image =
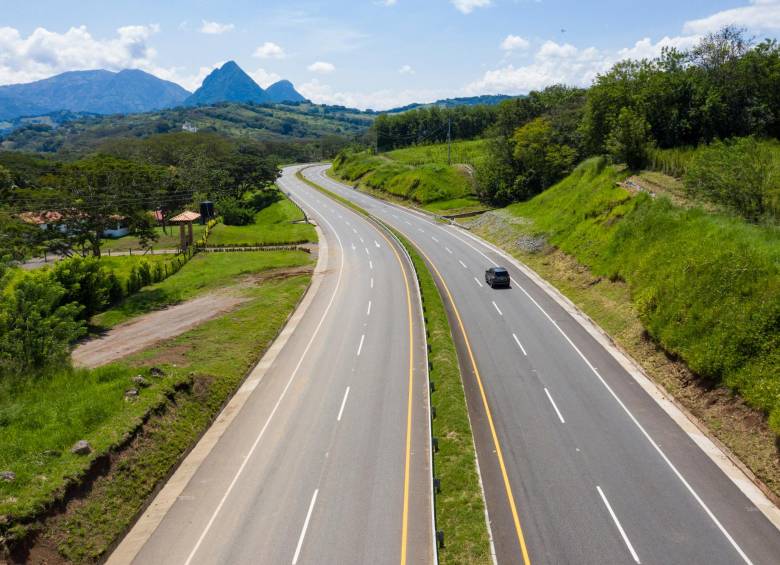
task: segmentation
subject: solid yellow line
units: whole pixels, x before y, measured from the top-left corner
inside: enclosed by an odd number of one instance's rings
[[[503,455],[482,381],[465,328],[457,307],[450,291],[438,269],[428,256],[419,247],[415,246],[435,271],[445,290],[457,319],[479,387],[483,404],[487,417],[502,476],[515,527],[516,532],[525,565],[530,565],[530,560],[519,517],[507,471],[505,465]]]

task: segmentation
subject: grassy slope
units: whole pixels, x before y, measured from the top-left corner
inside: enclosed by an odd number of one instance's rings
[[[263,245],[297,243],[311,242],[316,240],[315,228],[308,224],[299,224],[291,223],[303,219],[303,215],[300,209],[293,203],[285,198],[267,207],[256,214],[255,223],[245,226],[229,226],[222,224],[217,224],[211,231],[208,242],[209,246],[236,245]]]
[[[205,292],[236,283],[236,278],[274,268],[302,266],[312,261],[310,255],[300,251],[282,251],[276,252],[258,251],[256,252],[218,253],[199,253],[175,274],[159,283],[144,288],[114,307],[94,317],[90,322],[94,325],[107,328],[112,327],[135,316],[187,300]]]
[[[644,194],[633,196],[615,184],[623,175],[593,159],[580,166],[570,177],[528,202],[516,204],[487,214],[472,224],[475,232],[508,249],[565,292],[645,366],[649,373],[698,416],[776,492],[780,492],[780,467],[774,442],[780,426],[780,233],[776,229],[756,226],[728,216],[707,213],[699,208],[678,208],[664,198],[653,199]],[[517,246],[519,235],[541,235],[563,252],[530,253]],[[710,391],[713,385],[725,385],[736,391],[752,407],[768,415],[773,433],[742,404]],[[657,350],[643,336],[645,331],[701,378],[696,377]]]
[[[444,165],[448,163],[448,149],[446,143],[416,146],[393,150],[383,154],[388,158],[409,165],[436,164]],[[486,155],[487,149],[487,140],[477,139],[478,140],[458,141],[453,142],[451,154],[452,163],[459,164],[467,164],[475,167],[482,163]]]

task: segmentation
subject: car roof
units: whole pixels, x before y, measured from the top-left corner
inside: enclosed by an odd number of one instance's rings
[[[507,272],[507,269],[503,267],[494,267],[492,268],[494,272],[500,272],[504,273]]]

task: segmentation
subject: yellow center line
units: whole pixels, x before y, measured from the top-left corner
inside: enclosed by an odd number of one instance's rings
[[[437,267],[422,249],[415,245],[417,251],[421,253],[428,263],[432,267],[445,290],[458,322],[469,356],[472,367],[477,380],[483,404],[487,417],[504,485],[515,527],[516,533],[525,565],[530,565],[530,560],[511,486],[505,465],[503,455],[482,381],[468,337],[458,309],[447,285]]]

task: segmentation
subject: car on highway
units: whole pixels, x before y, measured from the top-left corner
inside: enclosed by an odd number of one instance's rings
[[[485,279],[487,283],[491,288],[502,287],[510,288],[510,277],[506,268],[500,267],[491,267],[485,271]]]

